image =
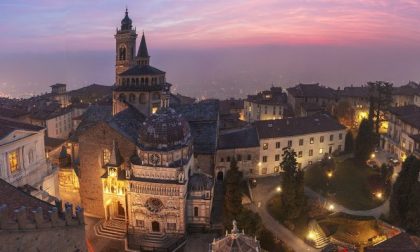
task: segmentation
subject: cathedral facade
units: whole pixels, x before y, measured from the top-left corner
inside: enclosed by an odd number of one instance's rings
[[[147,250],[153,248],[171,249],[183,243],[188,227],[209,228],[212,205],[214,181],[211,171],[207,172],[200,169],[200,155],[210,159],[214,158],[211,152],[196,152],[196,148],[201,151],[203,146],[213,148],[205,137],[212,135],[204,130],[200,131],[196,129],[197,121],[210,113],[202,108],[212,107],[206,104],[198,107],[194,105],[175,108],[170,104],[171,96],[170,90],[171,84],[166,82],[165,72],[150,66],[150,57],[147,49],[145,35],[143,35],[136,55],[136,41],[137,35],[127,11],[115,36],[116,42],[116,81],[114,87],[112,113],[107,114],[102,107],[95,113],[86,112],[86,117],[92,116],[83,121],[79,127],[77,135],[79,145],[80,169],[79,173],[81,201],[86,213],[103,219],[103,223],[118,221],[124,223],[128,248],[135,250]],[[212,122],[204,125],[216,133],[218,124]],[[202,164],[201,167],[211,166],[211,164]]]

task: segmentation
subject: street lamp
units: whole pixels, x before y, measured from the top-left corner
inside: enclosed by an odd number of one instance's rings
[[[330,203],[327,208],[329,211],[334,211],[335,207],[336,206],[332,203]]]
[[[328,171],[327,173],[327,177],[330,178],[332,178],[333,174],[333,172],[332,171]]]
[[[375,153],[372,153],[371,155],[371,159],[374,159],[376,157]]]
[[[377,199],[381,200],[383,198],[383,194],[380,190],[379,192],[376,192],[375,195]]]
[[[308,232],[307,237],[308,240],[314,240],[315,238],[315,232],[311,230],[311,231]]]
[[[279,185],[276,189],[277,192],[281,192],[282,190],[282,189]]]

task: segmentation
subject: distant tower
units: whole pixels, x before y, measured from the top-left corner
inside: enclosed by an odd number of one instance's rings
[[[137,35],[136,31],[132,27],[132,21],[128,15],[128,11],[126,8],[125,16],[121,22],[121,28],[117,30],[115,37],[116,41],[116,63],[115,70],[117,75],[125,71],[131,67],[135,64],[135,59],[136,41]]]
[[[117,56],[116,65],[116,80],[113,92],[113,113],[114,115],[124,110],[129,106],[133,107],[146,116],[153,114],[161,107],[169,107],[170,89],[171,85],[166,82],[166,73],[150,65],[150,57],[148,50],[144,33],[142,35],[141,41],[139,46],[137,55],[135,56],[135,49],[137,33],[132,28],[132,22],[126,10],[126,14],[121,23],[121,29],[117,30],[116,39]]]

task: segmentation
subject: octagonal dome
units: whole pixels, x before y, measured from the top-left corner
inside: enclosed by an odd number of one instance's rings
[[[171,108],[162,108],[147,118],[140,129],[139,136],[139,145],[146,150],[166,150],[173,149],[187,145],[191,138],[190,128],[187,120],[182,115],[177,113]]]

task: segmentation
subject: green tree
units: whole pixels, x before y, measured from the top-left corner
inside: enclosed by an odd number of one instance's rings
[[[364,162],[368,160],[371,154],[374,150],[376,143],[376,138],[374,133],[373,132],[373,126],[372,121],[371,121],[367,119],[363,119],[360,125],[358,133],[356,138],[355,145],[354,155],[356,160],[363,163]]]
[[[288,219],[293,219],[298,218],[301,214],[303,210],[305,204],[304,187],[304,172],[300,169],[297,168],[296,153],[288,147],[283,149],[284,151],[282,158],[281,166],[284,171],[282,185],[282,192],[279,197],[280,197],[281,207],[281,214],[283,218]]]
[[[227,171],[224,182],[224,188],[225,198],[224,196],[223,220],[224,224],[227,229],[230,229],[232,224],[232,220],[236,219],[241,212],[243,207],[242,204],[242,195],[243,193],[241,189],[241,185],[243,180],[243,174],[239,170],[236,159],[232,158],[230,165],[230,169]]]
[[[399,225],[411,232],[419,234],[420,232],[420,213],[418,205],[418,202],[420,198],[420,186],[418,181],[420,169],[420,160],[419,160],[413,156],[409,156],[405,161],[393,187],[393,189],[390,200],[390,219],[397,225]]]
[[[346,133],[345,140],[345,145],[344,149],[345,153],[352,153],[354,149],[354,140],[352,132],[350,130]]]
[[[383,111],[386,111],[392,103],[392,90],[393,84],[389,82],[381,81],[377,81],[375,82],[368,82],[367,84],[369,88],[370,104],[369,118],[373,120],[374,118],[375,123],[374,127],[376,134],[379,134],[379,130],[383,115]]]

